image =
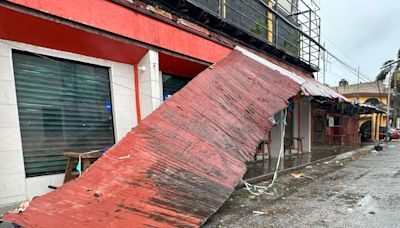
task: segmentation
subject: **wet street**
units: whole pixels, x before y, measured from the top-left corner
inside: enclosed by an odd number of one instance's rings
[[[384,151],[374,152],[368,150],[335,160],[328,163],[317,163],[299,171],[307,177],[296,178],[289,174],[280,176],[275,184],[276,192],[272,195],[266,194],[256,197],[251,196],[246,190],[237,190],[220,210],[206,223],[204,227],[400,227],[400,142],[393,142],[384,147]],[[253,211],[265,212],[261,215],[255,214]]]

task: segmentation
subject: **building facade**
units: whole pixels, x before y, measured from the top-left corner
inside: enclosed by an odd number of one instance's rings
[[[50,191],[49,185],[58,186],[62,185],[66,161],[62,153],[68,151],[81,152],[110,147],[117,143],[133,128],[162,104],[164,100],[184,86],[201,71],[224,58],[239,44],[271,55],[270,60],[278,64],[293,66],[300,72],[312,78],[312,73],[318,65],[314,56],[319,54],[319,49],[314,42],[316,38],[298,28],[299,19],[284,20],[277,10],[299,14],[299,6],[292,2],[279,1],[278,5],[262,4],[262,24],[255,18],[255,24],[249,27],[249,22],[235,21],[238,17],[229,16],[234,12],[239,15],[243,6],[229,7],[232,1],[217,6],[221,11],[216,15],[212,12],[199,19],[199,23],[193,22],[193,11],[201,1],[184,1],[189,11],[166,9],[164,3],[157,1],[116,1],[100,0],[40,1],[7,0],[0,3],[0,112],[0,205],[27,200]],[[312,142],[311,123],[311,102],[303,96],[294,103],[293,137],[303,137],[303,151],[311,151]],[[217,16],[221,14],[232,19],[226,23]],[[307,40],[308,48],[304,50],[299,38]],[[273,140],[273,147],[278,148],[280,140]],[[220,24],[222,33],[216,31],[216,24]],[[272,138],[283,130],[276,128]],[[215,24],[204,25],[207,19]],[[184,18],[182,12],[190,12]],[[236,33],[235,42],[231,35]],[[232,8],[237,10],[228,12]]]
[[[382,139],[382,135],[385,130],[387,123],[386,114],[382,112],[387,109],[388,94],[388,87],[385,85],[383,80],[379,81],[373,82],[348,85],[342,85],[332,88],[339,93],[345,96],[352,101],[357,103],[366,105],[374,107],[382,111],[374,113],[361,115],[359,121],[359,132],[367,132],[368,137],[363,140],[369,140],[373,139],[378,140]]]

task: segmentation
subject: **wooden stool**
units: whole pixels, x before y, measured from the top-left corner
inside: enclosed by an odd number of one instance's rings
[[[292,154],[293,145],[292,144],[292,138],[289,138],[285,137],[284,140],[284,154],[285,156],[287,150],[288,152],[288,154]]]
[[[292,149],[296,149],[294,147],[293,140],[296,140],[297,144],[297,154],[302,154],[303,152],[303,146],[302,141],[303,137],[295,137],[291,138],[285,138],[284,141],[284,151],[285,155],[287,150],[288,151],[290,155],[292,153]]]
[[[81,159],[81,167],[82,173],[88,169],[90,165],[94,162],[100,157],[102,156],[102,153],[97,150],[93,151],[80,153],[78,152],[66,152],[62,153],[68,158],[65,174],[64,183],[74,179],[79,176],[79,172],[72,172],[75,163],[79,162],[79,156]]]
[[[293,137],[293,139],[297,141],[297,153],[299,154],[303,154],[303,146],[302,141],[303,137]]]
[[[254,160],[256,161],[258,160],[257,157],[260,153],[262,156],[262,161],[266,160],[265,159],[265,145],[267,145],[267,147],[266,147],[268,151],[267,153],[268,155],[268,159],[271,160],[270,145],[269,141],[267,140],[262,140],[259,145],[255,154],[254,155]]]

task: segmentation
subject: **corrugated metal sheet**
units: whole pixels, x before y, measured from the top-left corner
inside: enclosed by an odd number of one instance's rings
[[[20,214],[5,214],[5,219],[27,227],[174,227],[199,226],[222,205],[246,171],[245,161],[251,160],[258,144],[271,124],[267,117],[286,107],[288,99],[300,92],[300,85],[287,77],[234,50],[230,55],[201,73],[185,87],[169,99],[101,158],[81,177],[44,196],[34,199],[27,210]]]
[[[300,85],[301,85],[301,90],[303,95],[308,96],[319,96],[334,99],[340,99],[344,101],[351,102],[347,98],[340,94],[336,92],[327,86],[315,80],[310,73],[305,72],[305,71],[281,62],[277,60],[259,53],[256,54],[251,51],[238,46],[235,49],[239,51],[244,55],[251,58],[256,61],[271,69],[278,71],[279,73],[288,77]]]
[[[349,99],[338,93],[333,90],[327,86],[315,80],[309,76],[302,76],[305,81],[301,86],[301,90],[303,95],[308,96],[319,96],[334,99],[339,99],[344,101],[351,102]]]

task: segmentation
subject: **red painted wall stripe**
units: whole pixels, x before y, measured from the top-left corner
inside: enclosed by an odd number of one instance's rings
[[[156,19],[138,12],[124,7],[106,0],[69,0],[65,1],[43,0],[9,0],[7,1],[22,5],[54,15],[85,24],[104,30],[126,37],[164,48],[179,53],[201,60],[214,63],[220,60],[230,53],[231,49],[191,33],[157,20]]]
[[[134,66],[134,81],[135,97],[136,107],[137,119],[137,123],[138,125],[141,121],[141,115],[140,104],[139,87],[139,79],[138,70],[138,66],[136,63]]]

